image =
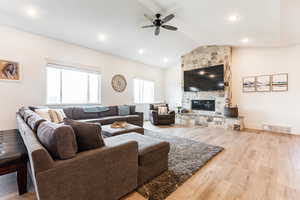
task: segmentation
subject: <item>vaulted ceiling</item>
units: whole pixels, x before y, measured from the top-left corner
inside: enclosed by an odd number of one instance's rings
[[[300,43],[300,27],[297,22],[300,17],[300,0],[294,0],[217,0],[109,0],[53,0],[49,1],[35,0],[0,0],[0,24],[11,26],[22,30],[75,44],[148,64],[155,66],[166,67],[178,65],[180,60],[180,56],[201,45],[259,46],[263,47],[292,45]],[[154,36],[153,29],[143,29],[139,27],[150,24],[143,14],[153,15],[158,12],[164,15],[173,13],[177,16],[169,24],[179,26],[179,31],[175,32],[163,30],[159,36]],[[233,22],[227,19],[233,15],[239,19]],[[246,43],[241,41],[246,38]]]

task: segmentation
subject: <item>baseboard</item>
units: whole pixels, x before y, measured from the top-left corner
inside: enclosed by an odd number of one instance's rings
[[[244,130],[242,131],[255,133],[257,134],[266,133],[278,134],[283,135],[300,135],[300,134],[294,133],[290,133],[276,132],[259,129],[249,128],[244,128]]]

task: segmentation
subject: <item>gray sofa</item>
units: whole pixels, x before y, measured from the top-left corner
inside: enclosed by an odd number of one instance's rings
[[[131,133],[104,139],[105,146],[98,148],[77,153],[73,158],[65,160],[58,160],[54,159],[45,147],[40,142],[37,135],[33,130],[30,125],[26,123],[24,118],[17,112],[17,123],[19,131],[27,148],[30,161],[30,170],[38,200],[116,200],[120,198],[150,180],[164,171],[168,168],[168,155],[170,147],[168,143],[157,139],[135,133]]]
[[[63,108],[64,112],[69,119],[72,119],[84,122],[89,122],[93,123],[95,122],[100,123],[103,125],[111,124],[116,121],[125,121],[131,124],[137,125],[138,126],[143,127],[144,118],[142,112],[137,112],[135,111],[135,107],[134,105],[130,105],[130,111],[129,115],[124,116],[120,116],[118,113],[118,106],[107,106],[108,110],[107,111],[99,112],[85,112],[84,108],[82,106],[70,107],[54,107],[57,108]],[[34,110],[40,108],[44,108],[42,107],[30,106],[29,108],[34,111]]]

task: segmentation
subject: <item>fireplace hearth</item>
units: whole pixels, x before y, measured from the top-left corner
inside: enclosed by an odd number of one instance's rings
[[[191,109],[194,110],[211,111],[215,111],[215,100],[192,100],[191,103]]]

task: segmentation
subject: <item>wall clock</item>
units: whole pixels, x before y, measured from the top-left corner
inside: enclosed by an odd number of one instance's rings
[[[114,76],[113,76],[112,80],[112,84],[111,82],[113,89],[117,92],[122,92],[126,89],[127,83],[127,82],[124,76],[119,74],[118,74]]]

